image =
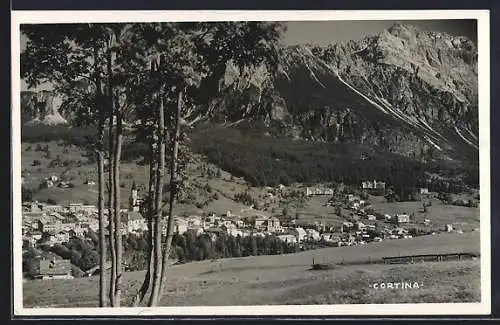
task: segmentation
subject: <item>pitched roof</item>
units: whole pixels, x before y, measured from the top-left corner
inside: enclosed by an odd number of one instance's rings
[[[122,222],[126,222],[136,220],[142,219],[143,217],[139,212],[135,211],[128,211],[126,212],[122,212],[121,215],[121,220]]]

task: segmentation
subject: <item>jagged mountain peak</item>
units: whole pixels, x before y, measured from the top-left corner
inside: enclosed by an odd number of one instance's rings
[[[264,118],[279,123],[284,121],[295,137],[324,141],[338,141],[371,142],[377,146],[388,146],[390,150],[399,150],[406,154],[423,145],[439,151],[453,152],[457,146],[477,148],[478,121],[477,92],[477,51],[473,43],[464,37],[457,37],[442,33],[421,30],[414,26],[402,23],[397,23],[381,33],[367,36],[362,39],[320,46],[310,45],[295,45],[284,49],[280,64],[280,73],[275,79],[274,88],[280,100],[279,105],[268,106],[267,111],[257,107],[262,103],[254,103],[254,118]],[[246,103],[247,116],[253,116],[248,108],[252,104]],[[396,149],[401,141],[406,142],[401,149]],[[282,114],[273,114],[277,106]]]

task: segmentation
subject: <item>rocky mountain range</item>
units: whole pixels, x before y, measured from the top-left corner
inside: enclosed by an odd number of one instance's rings
[[[251,96],[238,96],[242,109],[232,111],[239,112],[237,118],[260,117],[269,125],[291,136],[315,141],[361,143],[411,156],[431,151],[448,158],[471,158],[477,161],[478,139],[478,86],[477,49],[474,43],[466,38],[436,32],[422,31],[410,25],[396,24],[379,34],[368,36],[360,40],[323,46],[303,45],[283,49],[280,72],[274,79],[270,88],[265,69],[258,68],[249,73],[253,77],[238,93],[255,94]],[[234,70],[228,69],[233,74],[238,74]]]
[[[430,31],[423,31],[409,25],[396,24],[379,34],[368,36],[362,39],[325,46],[303,45],[283,48],[279,74],[271,76],[264,67],[249,67],[246,71],[240,72],[229,64],[226,70],[225,84],[234,84],[235,88],[220,106],[216,118],[230,126],[245,120],[264,122],[271,134],[322,142],[342,142],[362,144],[411,156],[420,156],[431,151],[450,159],[457,158],[477,162],[479,141],[478,136],[478,80],[477,49],[475,44],[466,38]],[[42,99],[51,97],[23,93],[23,108],[36,121],[52,121],[61,122],[65,119],[59,115],[53,101]],[[233,83],[242,73],[246,75],[245,82]]]

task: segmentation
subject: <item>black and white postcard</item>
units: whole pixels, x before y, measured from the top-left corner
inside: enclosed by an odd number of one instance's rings
[[[447,11],[12,11],[12,118],[14,309],[16,315],[400,315],[490,314],[490,248],[489,11]]]

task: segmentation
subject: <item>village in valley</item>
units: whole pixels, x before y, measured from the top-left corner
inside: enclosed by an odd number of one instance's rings
[[[254,237],[278,240],[286,249],[260,252],[256,253],[262,255],[288,253],[324,247],[334,247],[364,245],[371,242],[380,242],[390,240],[402,240],[423,235],[434,235],[440,232],[452,232],[463,233],[463,229],[457,228],[451,223],[441,224],[428,218],[416,218],[415,211],[407,211],[401,207],[397,213],[385,213],[377,210],[372,201],[387,201],[386,197],[390,191],[384,181],[363,181],[357,190],[340,184],[335,188],[324,186],[289,186],[263,187],[258,198],[252,198],[248,191],[240,194],[250,206],[239,211],[227,210],[225,214],[208,211],[198,214],[190,214],[174,215],[174,235],[179,236],[189,233],[193,236],[207,238],[214,244],[220,236],[236,238]],[[90,242],[99,233],[98,210],[95,205],[76,203],[65,205],[34,201],[35,202],[23,202],[23,249],[35,248],[50,253],[38,259],[36,269],[25,279],[37,279],[74,278],[74,271],[70,260],[53,247],[71,247],[74,239]],[[131,236],[145,237],[148,231],[148,222],[142,215],[144,200],[134,180],[130,190],[127,209],[121,209],[122,221],[121,236]],[[303,202],[314,200],[313,204],[321,204],[322,208],[330,210],[336,217],[335,221],[325,216],[318,221],[300,217],[300,213],[291,214],[285,206],[278,214],[276,208],[270,208],[272,204],[279,206],[283,202],[290,203],[290,198]],[[419,215],[432,206],[432,202],[437,200],[437,194],[429,192],[427,188],[420,188],[417,194],[420,204]],[[91,276],[99,273],[98,259],[94,258],[84,266],[80,276]],[[45,178],[41,187],[70,187],[55,176]],[[166,236],[168,216],[164,215],[161,232]],[[185,259],[177,257],[174,263],[186,263]],[[84,185],[93,186],[96,182],[87,180]],[[109,230],[104,233],[109,239]],[[479,231],[478,227],[468,231]],[[260,209],[256,209],[256,201]]]

